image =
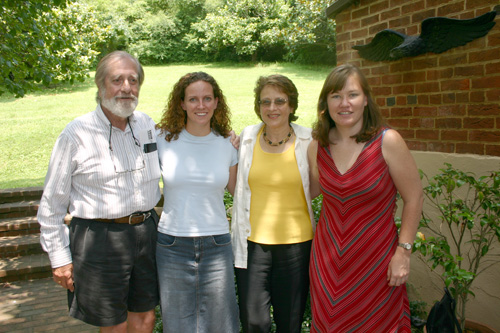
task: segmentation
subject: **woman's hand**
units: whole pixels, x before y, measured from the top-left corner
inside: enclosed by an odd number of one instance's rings
[[[393,287],[394,286],[396,287],[406,283],[409,277],[410,269],[410,260],[411,250],[407,250],[401,247],[397,247],[396,251],[391,260],[389,266],[387,273],[387,279],[389,286]]]

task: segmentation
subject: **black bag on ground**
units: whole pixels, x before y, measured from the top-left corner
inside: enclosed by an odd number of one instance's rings
[[[436,302],[430,311],[427,319],[426,328],[428,333],[455,333],[455,326],[458,332],[462,333],[462,331],[458,321],[455,315],[455,310],[456,304],[455,300],[451,295],[448,289],[446,287],[444,288],[445,294],[439,302]]]

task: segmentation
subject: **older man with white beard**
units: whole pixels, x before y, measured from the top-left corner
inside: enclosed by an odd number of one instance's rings
[[[155,260],[156,230],[158,219],[154,209],[160,198],[159,182],[160,174],[158,155],[156,148],[155,124],[149,116],[135,110],[138,102],[139,91],[144,79],[144,72],[138,60],[124,51],[116,51],[104,57],[97,66],[95,78],[98,104],[95,110],[70,122],[57,139],[50,161],[43,194],[38,213],[38,220],[41,226],[41,245],[48,252],[55,282],[68,289],[69,297],[70,315],[92,325],[101,327],[101,332],[152,332],[155,319],[154,309],[159,301]],[[69,228],[63,223],[67,212],[73,217]]]

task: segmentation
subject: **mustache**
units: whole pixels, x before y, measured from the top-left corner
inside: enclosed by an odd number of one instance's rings
[[[115,96],[114,98],[115,100],[122,99],[130,99],[137,100],[139,99],[135,96],[131,94],[132,95],[125,95]]]

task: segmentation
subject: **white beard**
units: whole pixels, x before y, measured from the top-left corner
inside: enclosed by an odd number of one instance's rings
[[[107,109],[112,113],[117,116],[123,118],[128,118],[133,113],[136,108],[138,104],[138,98],[132,95],[130,96],[134,100],[131,102],[121,100],[119,96],[116,96],[108,99],[103,97],[101,100],[101,105]]]

